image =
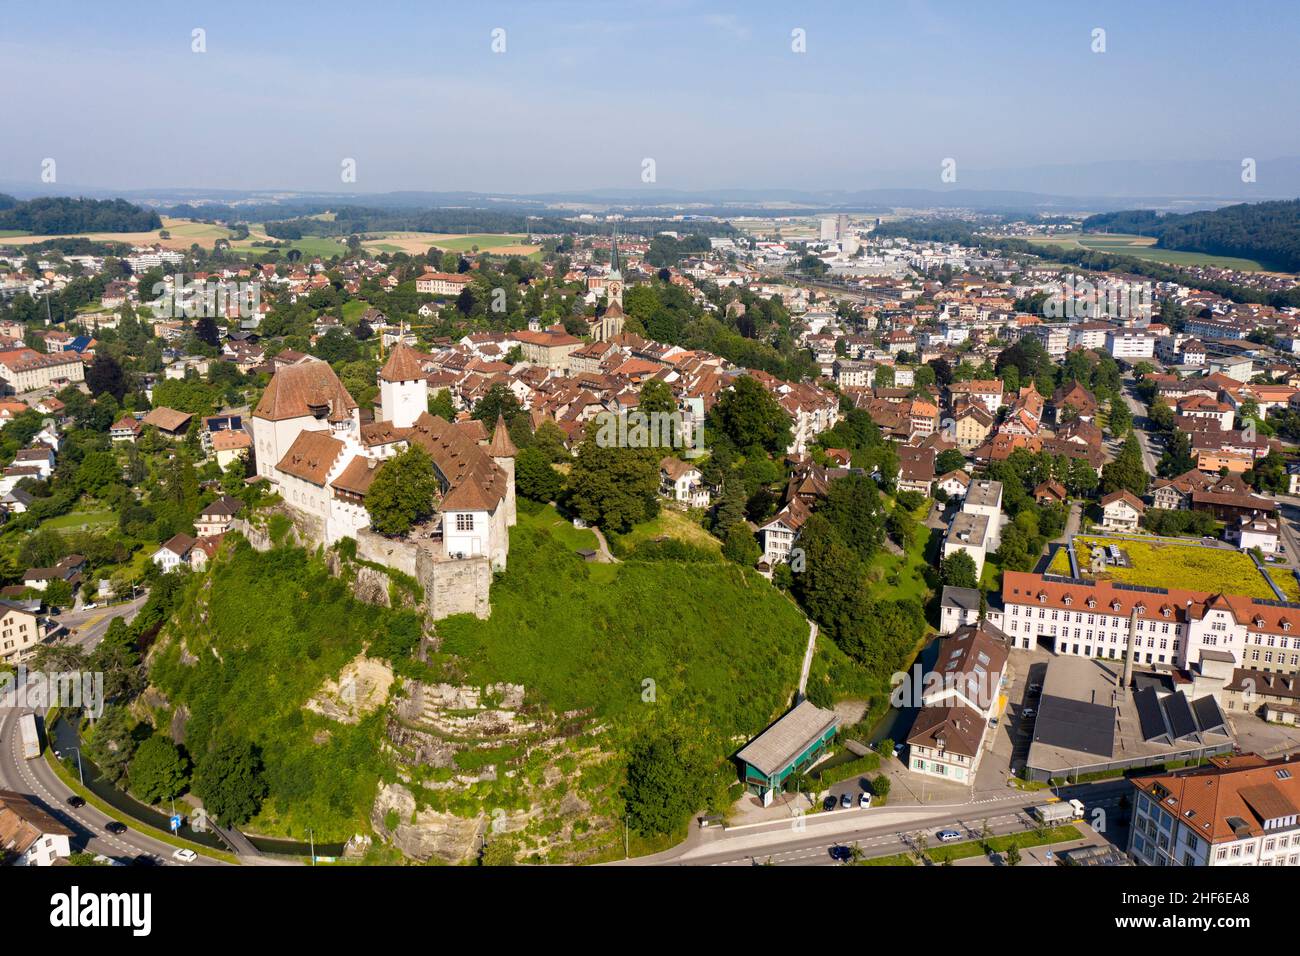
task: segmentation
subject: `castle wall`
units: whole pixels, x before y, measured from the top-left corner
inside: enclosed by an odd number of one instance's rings
[[[367,529],[361,529],[356,534],[358,558],[392,568],[415,579],[424,591],[422,604],[428,620],[435,621],[454,614],[468,613],[486,620],[490,613],[489,592],[492,576],[490,560],[485,556],[462,559],[448,559],[410,541],[386,538]]]

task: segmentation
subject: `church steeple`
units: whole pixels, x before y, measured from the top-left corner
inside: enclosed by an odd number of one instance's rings
[[[615,224],[611,238],[611,243],[610,266],[611,273],[619,273],[618,251],[617,244],[617,226]]]

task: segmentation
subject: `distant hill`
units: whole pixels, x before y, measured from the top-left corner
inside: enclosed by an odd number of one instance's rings
[[[1270,269],[1291,272],[1300,271],[1300,199],[1228,206],[1214,211],[1162,215],[1152,210],[1132,210],[1091,216],[1084,221],[1083,228],[1089,232],[1112,232],[1156,237],[1158,248],[1255,259]]]
[[[23,202],[14,201],[13,197],[0,195],[0,230],[21,230],[38,235],[54,235],[93,232],[143,232],[161,228],[162,223],[156,212],[141,208],[121,199],[103,200],[64,197],[38,198]]]

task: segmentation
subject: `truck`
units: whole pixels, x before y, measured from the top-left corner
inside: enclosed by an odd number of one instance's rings
[[[40,755],[41,748],[35,715],[28,713],[20,716],[19,725],[23,749],[24,757],[29,760]]]
[[[1083,803],[1077,799],[1073,799],[1066,801],[1059,801],[1043,804],[1032,808],[1035,815],[1045,824],[1056,824],[1076,821],[1084,818],[1085,810]]]

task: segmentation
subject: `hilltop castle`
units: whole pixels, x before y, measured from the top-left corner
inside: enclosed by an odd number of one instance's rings
[[[508,529],[516,523],[515,448],[500,417],[490,438],[479,421],[451,423],[428,412],[428,387],[416,351],[399,342],[378,374],[381,404],[373,422],[361,424],[360,409],[327,362],[310,358],[276,371],[254,411],[250,422],[257,473],[275,485],[286,504],[308,519],[326,545],[353,536],[370,524],[364,498],[384,462],[415,443],[430,454],[441,490],[433,520],[414,533],[436,561],[486,557],[494,570],[505,568],[509,545]]]

